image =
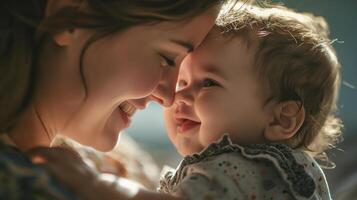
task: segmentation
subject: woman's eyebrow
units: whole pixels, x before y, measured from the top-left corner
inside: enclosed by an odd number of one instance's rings
[[[177,39],[171,39],[171,42],[175,43],[185,48],[186,50],[187,48],[187,53],[189,53],[193,51],[194,49],[194,45],[192,43],[185,41],[184,41]]]

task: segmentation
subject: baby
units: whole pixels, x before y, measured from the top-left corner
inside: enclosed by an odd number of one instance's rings
[[[340,133],[340,121],[333,116],[340,77],[340,67],[333,48],[327,36],[327,24],[321,17],[298,13],[283,7],[273,8],[260,8],[249,5],[237,5],[238,10],[230,10],[219,17],[217,24],[200,47],[185,58],[181,66],[174,106],[166,109],[164,113],[168,136],[181,155],[185,157],[176,170],[168,172],[161,180],[159,191],[191,199],[331,199],[327,183],[323,172],[313,157],[319,155],[336,142]]]

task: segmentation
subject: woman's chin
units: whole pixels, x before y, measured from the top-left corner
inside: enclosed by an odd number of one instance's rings
[[[110,135],[107,133],[106,133],[100,138],[98,138],[98,140],[92,142],[92,143],[90,146],[94,148],[99,151],[105,152],[112,151],[115,147],[117,143],[119,137],[119,133],[114,133],[116,134],[111,133]]]
[[[116,128],[118,127],[113,128],[113,126],[109,127],[108,126],[101,130],[97,129],[96,131],[91,130],[81,135],[86,137],[78,138],[79,142],[86,146],[92,147],[93,148],[99,151],[106,152],[113,150],[117,143],[119,137],[120,131],[124,128]]]

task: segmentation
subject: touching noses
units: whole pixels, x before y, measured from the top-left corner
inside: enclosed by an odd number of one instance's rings
[[[150,94],[149,100],[152,100],[156,102],[165,107],[169,107],[170,106],[174,103],[175,93],[176,84],[178,76],[179,68],[179,67],[169,69],[165,69],[164,73],[162,73],[162,76],[159,82],[159,83],[151,95]]]
[[[189,106],[191,106],[192,105],[194,101],[193,88],[189,86],[183,86],[185,87],[181,87],[177,92],[176,90],[175,99],[175,104],[179,105],[180,104],[185,104]]]

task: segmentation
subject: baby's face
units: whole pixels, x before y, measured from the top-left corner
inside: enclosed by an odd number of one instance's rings
[[[212,30],[205,41],[193,52],[186,57],[182,63],[178,79],[177,91],[174,104],[171,108],[166,108],[164,113],[166,126],[169,137],[181,155],[188,155],[199,152],[213,142],[221,138],[222,134],[229,133],[233,142],[240,144],[247,144],[264,142],[263,131],[270,118],[269,112],[264,105],[266,99],[262,92],[263,90],[253,67],[254,47],[248,49],[242,38],[232,38],[220,36],[218,30]]]

